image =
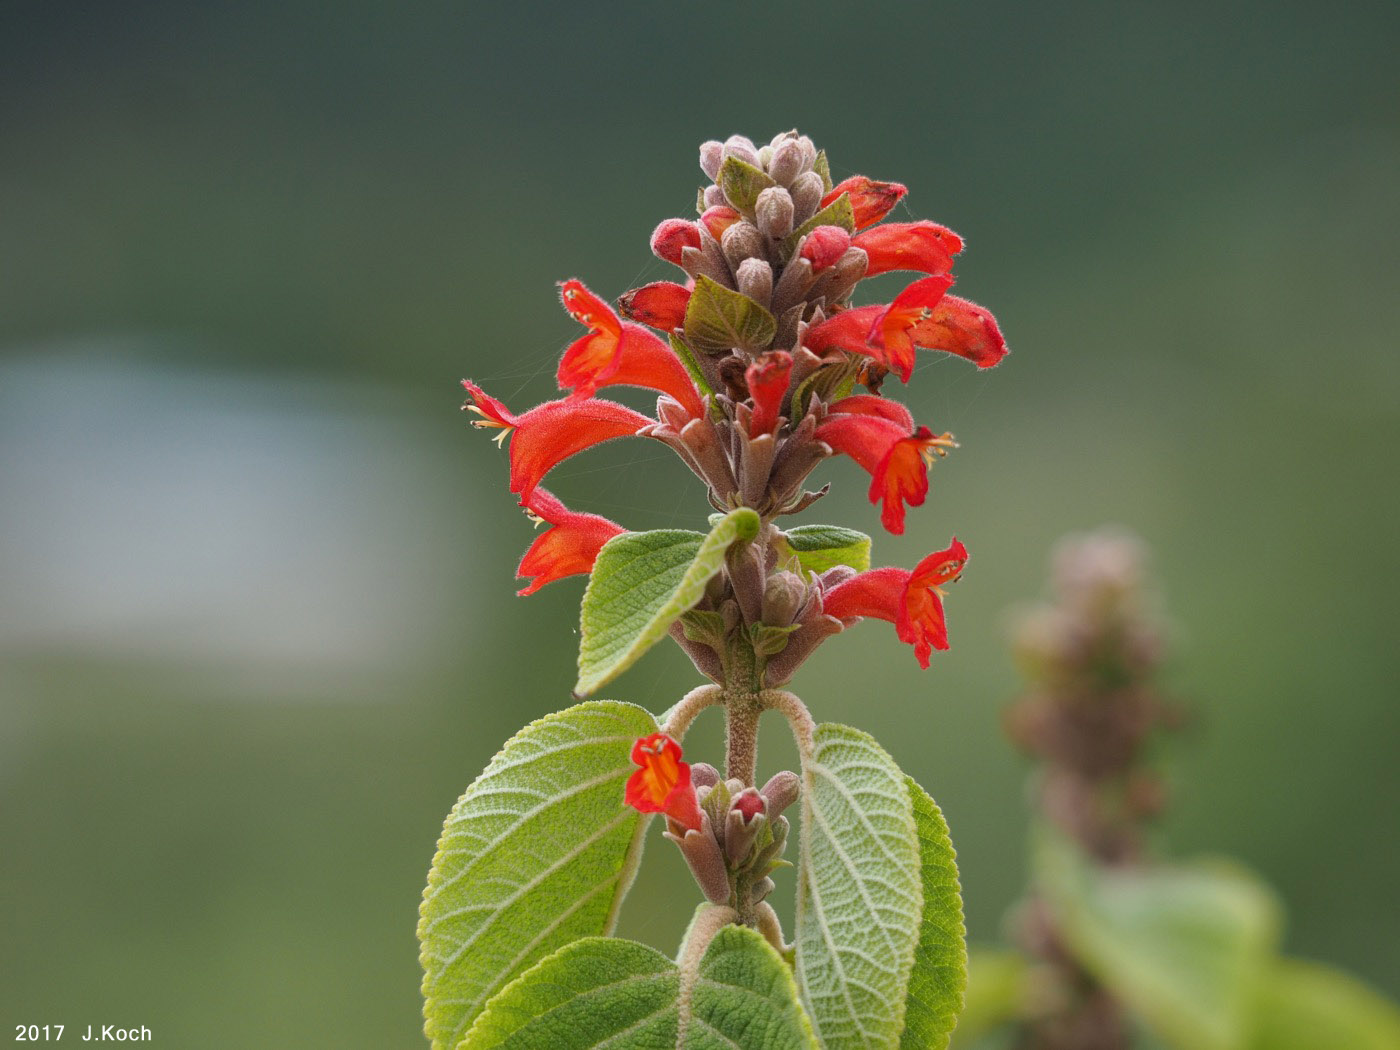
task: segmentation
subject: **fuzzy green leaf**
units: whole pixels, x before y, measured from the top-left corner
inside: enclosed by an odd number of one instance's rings
[[[826,724],[816,729],[813,751],[803,762],[802,826],[796,934],[796,973],[803,1000],[820,1040],[827,1047],[891,1048],[899,1046],[912,967],[924,913],[917,828],[906,778],[886,752],[870,736],[842,725]]]
[[[819,226],[828,225],[841,227],[849,233],[854,233],[856,229],[854,209],[848,193],[843,192],[835,201],[820,210],[785,238],[782,242],[782,255],[785,260],[790,258],[796,252],[803,237]]]
[[[918,835],[924,911],[909,987],[904,1031],[900,1043],[902,1050],[942,1050],[946,1045],[963,1009],[967,978],[966,934],[956,859],[946,822],[936,802],[911,778],[906,777]]]
[[[735,347],[754,354],[768,349],[777,333],[777,322],[771,313],[758,303],[736,291],[727,288],[700,274],[688,302],[683,329],[687,343],[693,349],[704,353],[725,354]]]
[[[1253,1034],[1247,1046],[1251,1050],[1394,1050],[1400,1047],[1400,1008],[1352,976],[1324,966],[1295,959],[1277,959],[1265,977],[1257,1004]]]
[[[757,198],[762,191],[776,185],[775,181],[763,170],[731,155],[725,159],[718,173],[717,183],[731,204],[742,213],[752,217]]]
[[[598,556],[583,598],[577,695],[589,695],[621,673],[666,634],[671,624],[700,600],[706,584],[723,567],[725,551],[738,539],[753,539],[759,527],[759,517],[752,509],[739,508],[720,519],[708,535],[682,530],[663,530],[618,535],[605,544]]]
[[[680,973],[673,962],[649,947],[625,940],[592,937],[566,946],[506,987],[479,1018],[458,1050],[590,1050],[604,1046],[616,1050],[728,1050],[737,1047],[770,1050],[818,1050],[811,1028],[798,1002],[792,976],[775,951],[754,931],[734,926],[723,928],[705,952],[691,994],[691,1013],[683,1039],[680,1035]]]
[[[869,569],[872,542],[869,536],[858,531],[835,526],[814,524],[801,526],[788,530],[785,534],[786,542],[803,569],[820,573],[838,565],[845,565],[862,572]]]
[[[655,718],[637,706],[609,701],[590,701],[534,722],[511,739],[458,801],[445,823],[421,906],[418,933],[424,970],[425,1030],[437,1050],[453,1048],[490,998],[508,981],[551,952],[574,939],[610,932],[640,856],[643,822],[639,814],[623,805],[624,781],[633,769],[629,754],[635,739],[657,731]]]
[[[1047,829],[1041,835],[1035,858],[1038,879],[1065,938],[1076,958],[1161,1038],[1180,1050],[1235,1050],[1244,1045],[1251,1021],[1250,1012],[1278,939],[1278,909],[1270,890],[1236,867],[1196,865],[1134,871],[1100,870],[1089,863],[1072,844]]]
[[[813,168],[823,180],[824,192],[830,192],[833,186],[828,157],[824,149],[817,152]]]

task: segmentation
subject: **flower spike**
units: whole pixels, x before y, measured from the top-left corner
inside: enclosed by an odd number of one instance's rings
[[[572,398],[588,398],[601,387],[612,385],[638,386],[669,394],[694,417],[704,412],[699,393],[682,363],[665,343],[637,324],[622,321],[607,303],[596,296],[576,279],[561,284],[562,300],[567,311],[590,331],[567,348],[559,364],[558,379],[561,389],[573,389]]]
[[[946,549],[933,553],[919,563],[912,572],[896,568],[880,568],[861,573],[835,585],[823,594],[823,608],[826,614],[845,621],[860,617],[874,617],[894,623],[900,640],[913,646],[920,666],[927,670],[932,650],[948,650],[942,586],[957,580],[968,558],[965,546],[954,537]]]
[[[656,421],[620,404],[603,400],[556,400],[539,405],[518,416],[508,411],[502,403],[486,394],[470,380],[463,380],[463,384],[476,404],[463,406],[483,417],[472,425],[479,427],[500,427],[504,433],[496,440],[503,443],[505,435],[513,435],[510,445],[510,488],[527,507],[536,487],[547,473],[564,460],[595,445],[617,438],[634,435]]]
[[[656,733],[637,740],[632,751],[631,760],[640,767],[627,781],[624,797],[626,804],[643,813],[663,813],[685,830],[698,830],[702,823],[701,812],[691,777],[691,766],[682,760],[682,750],[679,744],[664,733]]]
[[[555,496],[543,488],[535,488],[528,504],[522,503],[530,517],[538,524],[547,524],[551,527],[536,538],[521,559],[515,576],[520,579],[529,579],[528,585],[517,593],[520,597],[533,594],[548,583],[573,575],[590,573],[601,547],[613,537],[627,530],[602,516],[571,511]]]

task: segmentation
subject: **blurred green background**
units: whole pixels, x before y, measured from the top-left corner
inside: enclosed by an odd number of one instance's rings
[[[1289,950],[1350,967],[1392,995],[1400,992],[1397,562],[1400,294],[1400,9],[1394,4],[512,5],[273,2],[76,4],[11,0],[0,6],[0,891],[0,1016],[6,1023],[145,1024],[168,1046],[420,1046],[416,907],[443,814],[506,736],[570,701],[579,580],[519,601],[512,568],[532,534],[506,490],[506,459],[457,413],[464,374],[518,408],[553,396],[553,361],[577,329],[557,305],[553,281],[576,274],[608,297],[668,272],[645,248],[653,224],[693,204],[700,140],[800,126],[829,151],[837,178],[860,172],[910,185],[902,218],[933,217],[968,237],[958,291],[995,309],[1014,354],[989,374],[926,354],[906,396],[918,417],[961,438],[904,538],[877,536],[877,561],[908,565],[956,532],[974,556],[949,605],[953,647],[924,674],[885,624],[868,624],[824,647],[795,683],[819,717],[866,727],[943,803],[959,847],[971,936],[992,942],[1024,879],[1024,766],[999,735],[999,711],[1018,686],[1004,643],[1005,609],[1040,592],[1048,549],[1061,533],[1116,521],[1152,545],[1176,640],[1167,687],[1199,713],[1192,731],[1165,755],[1177,794],[1164,830],[1175,854],[1232,853],[1263,873],[1289,901]],[[666,449],[637,441],[580,456],[550,478],[560,496],[637,528],[701,525],[707,507]],[[676,855],[654,841],[622,931],[672,949],[695,899]],[[617,682],[612,695],[661,710],[697,679],[677,652],[659,649]],[[837,489],[812,515],[879,532],[860,471],[844,461],[823,469]],[[715,758],[719,726],[702,722],[691,750]],[[791,759],[777,725],[764,770]]]

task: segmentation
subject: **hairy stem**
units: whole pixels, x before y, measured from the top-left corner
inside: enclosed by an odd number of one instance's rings
[[[754,693],[738,693],[728,692],[725,697],[727,712],[726,739],[726,778],[738,778],[745,786],[753,786],[756,778],[757,748],[757,737],[759,717],[763,709]]]
[[[765,690],[758,697],[762,709],[776,710],[783,714],[791,726],[802,763],[805,767],[810,760],[814,749],[815,722],[803,701],[794,694],[781,690]]]
[[[724,704],[723,690],[718,685],[704,684],[690,691],[667,712],[662,721],[661,730],[678,742],[682,741],[691,724],[701,711],[707,707]]]

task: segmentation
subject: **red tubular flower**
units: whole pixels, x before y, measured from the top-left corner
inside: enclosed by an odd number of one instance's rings
[[[788,388],[792,364],[791,354],[785,351],[774,351],[764,355],[761,359],[748,367],[746,371],[746,381],[754,406],[749,428],[749,437],[755,437],[761,434],[774,432],[777,426],[782,401]]]
[[[618,300],[618,310],[625,318],[668,332],[683,326],[691,290],[673,282],[660,281],[651,283],[624,293]]]
[[[808,260],[811,264],[813,272],[820,272],[837,262],[851,245],[851,236],[839,226],[820,226],[813,230],[804,238],[799,256]]]
[[[528,505],[538,484],[553,467],[579,452],[612,439],[634,435],[654,420],[617,403],[601,400],[556,400],[539,405],[516,417],[501,402],[488,396],[469,380],[463,380],[463,385],[476,403],[465,407],[483,417],[472,424],[480,428],[501,428],[497,441],[502,442],[507,435],[514,434],[510,445],[511,491],[518,494],[523,504]]]
[[[915,424],[907,406],[890,398],[871,395],[852,395],[834,402],[830,407],[830,412],[875,416],[901,424],[906,431],[913,432]]]
[[[868,337],[872,323],[882,315],[887,307],[879,304],[846,309],[808,329],[803,339],[803,345],[819,356],[832,349],[839,349],[873,356],[875,352],[868,344]]]
[[[941,586],[958,578],[968,557],[965,547],[954,538],[947,549],[932,554],[919,563],[912,572],[896,568],[879,568],[851,577],[823,594],[823,608],[826,613],[843,620],[861,616],[878,618],[894,623],[900,640],[912,645],[921,667],[927,669],[932,649],[947,650],[948,644]]]
[[[908,223],[887,223],[861,233],[851,240],[853,245],[866,251],[869,258],[866,277],[897,270],[910,270],[933,274],[946,274],[953,268],[953,257],[963,249],[963,240],[951,230],[929,220]]]
[[[631,758],[640,768],[629,777],[625,790],[625,803],[642,813],[663,813],[687,831],[701,828],[701,812],[692,782],[690,766],[681,760],[682,750],[676,742],[664,733],[656,733],[637,740],[633,748]]]
[[[897,374],[906,384],[912,376],[916,354],[916,343],[912,332],[918,324],[929,320],[934,316],[933,312],[953,283],[953,279],[945,274],[923,278],[913,282],[900,293],[885,311],[872,321],[867,337],[868,353]]]
[[[612,521],[597,515],[571,511],[546,489],[536,488],[527,504],[521,503],[536,522],[552,526],[535,539],[522,558],[516,573],[517,578],[530,580],[529,585],[516,593],[521,596],[529,596],[547,584],[572,575],[590,573],[601,547],[610,539],[626,530]]]
[[[1009,351],[995,319],[988,310],[965,299],[946,294],[928,316],[915,324],[909,336],[917,347],[949,352],[973,361],[979,368],[989,368],[996,365]]]
[[[567,311],[591,331],[566,348],[558,368],[558,381],[561,389],[573,388],[572,399],[588,398],[601,387],[613,385],[639,386],[668,394],[680,403],[693,418],[704,413],[700,396],[683,364],[666,344],[640,325],[621,321],[611,307],[575,279],[561,284],[562,300]]]
[[[902,420],[867,412],[838,411],[833,405],[833,411],[815,431],[815,436],[837,452],[847,454],[873,476],[868,498],[873,503],[881,503],[881,522],[891,534],[903,534],[905,521],[905,506],[922,506],[928,493],[928,469],[935,455],[941,456],[955,444],[950,434],[935,435],[928,427],[912,428]],[[882,401],[886,399],[861,397],[860,401]],[[837,402],[838,406],[857,399],[852,398]]]
[[[699,248],[701,243],[699,230],[694,222],[675,218],[665,220],[656,227],[651,238],[651,249],[658,258],[676,265],[680,265],[683,247]]]
[[[907,187],[899,183],[878,181],[858,175],[850,177],[832,188],[821,201],[822,208],[830,205],[844,193],[849,194],[855,217],[856,230],[861,230],[882,220],[907,193]]]

